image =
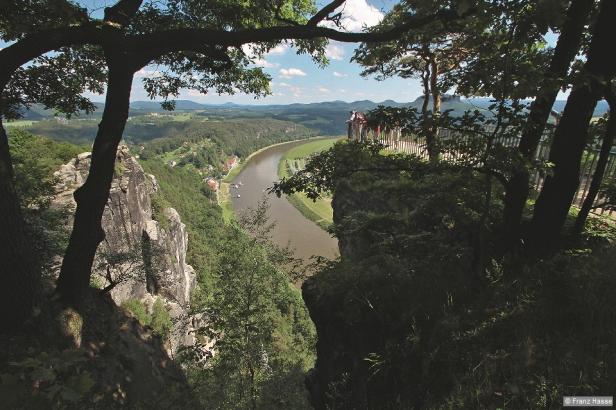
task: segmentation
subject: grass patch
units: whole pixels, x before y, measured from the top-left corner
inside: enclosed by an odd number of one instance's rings
[[[239,165],[232,169],[221,181],[218,197],[218,204],[222,209],[225,222],[231,221],[235,216],[229,190],[230,184],[240,173],[253,156],[265,150],[278,145],[287,144],[297,142],[297,140],[293,140],[267,146],[256,151],[247,156],[245,159],[241,159]],[[331,209],[331,199],[325,199],[326,204],[318,206],[311,205],[313,202],[304,196],[303,200],[298,193],[297,204],[290,199],[291,203],[306,217],[315,222],[325,230],[332,222],[333,212]],[[308,142],[292,149],[283,158],[290,154],[306,157],[313,153],[319,152],[332,146],[341,137],[333,138],[319,138],[316,139],[311,138]],[[284,161],[280,161],[278,171],[279,177],[283,176],[281,168]],[[329,206],[329,219],[327,214],[321,215]]]
[[[322,230],[327,230],[333,221],[333,210],[331,207],[331,198],[318,199],[315,203],[303,194],[294,194],[287,197],[287,200],[297,209],[298,209],[303,216],[317,224]]]
[[[331,197],[320,198],[316,201],[312,201],[302,193],[297,193],[287,197],[290,203],[304,215],[308,219],[314,222],[323,229],[327,230],[333,221],[333,210],[331,206]],[[287,177],[291,175],[291,171],[288,165],[291,161],[302,160],[316,153],[323,151],[332,147],[341,137],[336,138],[327,138],[314,140],[298,146],[291,149],[282,157],[278,167],[278,174],[279,178]]]
[[[4,126],[8,128],[15,127],[29,127],[33,125],[36,121],[28,120],[17,120],[13,121],[8,121],[3,123]]]
[[[337,137],[335,138],[326,138],[316,139],[295,147],[289,150],[283,157],[283,159],[296,159],[309,157],[311,155],[323,151],[332,147],[341,137]]]
[[[225,183],[230,183],[242,170],[250,157],[249,157],[245,160],[241,160],[239,164],[228,172],[228,174],[221,180]]]
[[[176,122],[181,122],[188,121],[192,119],[192,115],[188,113],[184,113],[180,114],[176,114],[172,115],[172,120]]]
[[[218,193],[218,203],[222,210],[222,214],[223,220],[227,223],[231,221],[234,217],[234,212],[229,189],[230,185],[228,182],[221,182]]]

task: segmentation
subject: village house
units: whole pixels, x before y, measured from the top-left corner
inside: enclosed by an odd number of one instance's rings
[[[235,155],[233,155],[226,160],[223,167],[225,172],[227,172],[239,165],[239,157]]]
[[[219,188],[219,183],[215,178],[211,177],[208,177],[204,179],[204,181],[208,187],[214,191],[215,192],[217,192]]]

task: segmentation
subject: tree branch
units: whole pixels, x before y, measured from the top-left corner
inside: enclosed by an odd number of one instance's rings
[[[471,11],[459,16],[456,11],[447,9],[428,16],[412,16],[403,24],[381,32],[342,32],[334,29],[312,25],[286,26],[281,26],[233,31],[229,31],[206,29],[178,29],[144,35],[129,36],[125,38],[124,45],[127,49],[140,50],[146,52],[151,52],[152,59],[169,52],[182,51],[196,51],[205,45],[232,46],[238,47],[247,43],[265,41],[277,41],[281,40],[326,38],[342,42],[378,42],[394,40],[407,31],[420,28],[437,20],[450,21],[470,15]]]
[[[79,46],[87,44],[98,44],[101,40],[101,30],[94,24],[88,23],[80,26],[59,28],[45,30],[35,34],[31,34],[0,51],[0,91],[4,86],[14,71],[31,60],[49,52],[63,47],[74,46]]]
[[[346,0],[335,0],[325,6],[320,10],[312,17],[308,21],[306,25],[309,26],[316,26],[320,22],[327,18],[329,14],[345,3]]]
[[[127,26],[139,9],[142,3],[142,0],[119,0],[114,6],[105,8],[104,13],[104,22],[115,26],[119,28]]]
[[[484,174],[489,175],[495,178],[505,187],[507,186],[508,182],[507,178],[502,174],[494,170],[482,167],[472,167],[473,170]]]
[[[78,26],[51,29],[32,34],[0,51],[0,90],[4,89],[5,84],[16,69],[37,57],[63,47],[71,47],[89,44],[96,45],[102,44],[138,54],[148,61],[170,52],[185,51],[202,51],[205,46],[240,46],[247,43],[262,41],[275,41],[289,39],[304,39],[327,38],[343,42],[377,42],[393,40],[409,30],[420,28],[436,20],[449,21],[467,16],[475,11],[471,9],[460,16],[455,10],[446,9],[429,16],[412,16],[403,24],[382,32],[342,32],[334,29],[307,24],[296,26],[281,26],[233,31],[206,29],[178,29],[154,33],[124,36],[102,30],[100,24],[89,23]],[[116,10],[108,18],[113,19],[112,15],[128,15],[131,11],[136,12],[136,8],[140,0],[121,0],[118,4],[109,9]],[[329,4],[308,21],[313,21],[326,10],[342,1],[336,1]]]
[[[111,266],[108,264],[106,267],[106,278],[109,282],[109,285],[108,285],[104,288],[100,290],[100,293],[103,294],[108,292],[112,290],[117,284],[118,283],[113,280],[111,273]]]

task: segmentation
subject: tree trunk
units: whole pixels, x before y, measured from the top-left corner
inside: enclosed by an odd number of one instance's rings
[[[616,2],[612,0],[602,0],[599,13],[592,37],[587,61],[584,67],[585,77],[574,88],[568,99],[562,118],[555,132],[549,159],[554,165],[553,174],[547,177],[535,207],[531,228],[531,239],[540,251],[553,246],[563,226],[579,183],[580,165],[587,138],[589,123],[598,99],[609,82],[616,72],[616,59],[613,59],[612,50],[613,39],[616,38]]]
[[[567,12],[566,19],[557,42],[549,68],[545,74],[535,99],[531,106],[529,117],[523,131],[519,146],[519,151],[525,163],[532,162],[559,90],[563,83],[572,62],[580,48],[585,26],[593,6],[593,0],[573,0]],[[524,167],[514,172],[506,188],[504,214],[505,235],[513,242],[518,240],[520,233],[519,227],[525,204],[529,194],[530,175],[528,169]]]
[[[0,333],[15,329],[27,319],[31,313],[36,298],[39,283],[40,271],[28,239],[25,225],[14,183],[14,177],[8,142],[8,137],[0,117],[0,244],[0,259],[1,263],[0,272],[0,304],[1,308],[0,325]]]
[[[104,110],[93,147],[90,169],[86,182],[74,194],[77,205],[71,237],[64,258],[58,283],[57,290],[65,304],[80,309],[89,285],[92,265],[98,245],[104,238],[104,232],[101,226],[102,214],[107,203],[113,175],[117,149],[128,117],[130,95],[134,71],[124,60],[109,64],[109,78]]]
[[[430,95],[430,70],[427,64],[422,74],[423,95],[424,99],[422,103],[422,116],[426,116],[428,111]]]
[[[433,100],[432,121],[429,133],[431,142],[430,157],[430,162],[437,162],[439,158],[440,152],[438,137],[438,131],[441,108],[441,95],[438,84],[438,77],[439,67],[435,57],[432,57],[430,64],[430,88]]]
[[[616,104],[616,100],[613,94],[610,100],[610,113],[597,164],[589,190],[576,220],[574,228],[574,233],[578,234],[583,231],[586,221],[601,187],[612,147],[616,136],[616,118],[615,114]]]

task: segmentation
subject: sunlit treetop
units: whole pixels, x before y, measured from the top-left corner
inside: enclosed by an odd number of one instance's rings
[[[473,6],[477,11],[466,18],[444,23],[440,20],[408,33],[399,39],[384,43],[362,43],[353,58],[365,67],[363,75],[376,75],[378,79],[391,76],[418,77],[425,64],[425,55],[434,56],[440,63],[442,70],[439,74],[439,84],[445,90],[455,87],[457,93],[465,95],[506,96],[513,98],[523,98],[534,95],[534,88],[547,65],[552,51],[547,45],[545,37],[550,30],[557,32],[564,19],[567,3],[560,0],[489,0],[473,2],[465,0],[450,0],[448,7],[460,10]],[[381,24],[370,29],[375,31],[382,30],[397,24],[409,13],[419,15],[432,13],[443,2],[406,0],[393,7]]]

